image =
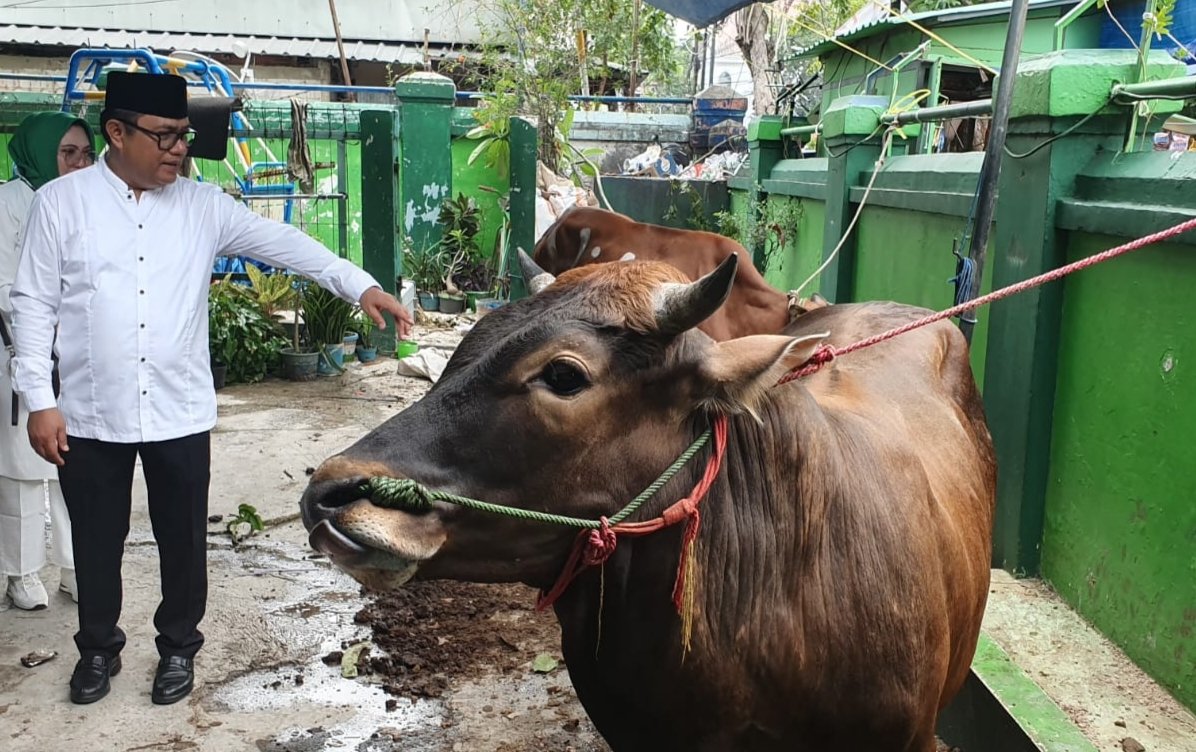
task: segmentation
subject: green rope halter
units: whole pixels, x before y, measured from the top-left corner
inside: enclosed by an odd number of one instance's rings
[[[379,506],[417,513],[427,512],[436,500],[476,510],[522,519],[587,529],[598,529],[603,524],[599,521],[552,514],[521,508],[494,504],[442,491],[432,490],[413,480],[376,476],[362,483],[360,489],[362,494]],[[712,431],[708,428],[652,483],[626,506],[606,522],[612,526],[622,521],[632,514],[645,502],[651,498],[679,472],[709,441]]]

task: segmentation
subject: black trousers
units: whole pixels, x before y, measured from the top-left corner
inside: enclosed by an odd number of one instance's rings
[[[78,590],[79,629],[74,639],[83,658],[98,655],[114,657],[124,648],[125,635],[118,625],[122,603],[121,563],[130,522],[132,482],[137,455],[141,457],[148,493],[149,512],[159,553],[162,597],[153,621],[158,633],[156,643],[161,656],[193,657],[203,644],[203,635],[197,628],[205,613],[207,596],[206,527],[210,473],[210,435],[206,432],[168,441],[126,444],[68,437],[69,449],[59,470],[61,488],[71,521]]]

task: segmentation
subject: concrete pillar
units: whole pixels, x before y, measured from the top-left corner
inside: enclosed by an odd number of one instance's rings
[[[823,259],[827,259],[840,240],[855,210],[850,198],[850,190],[865,182],[879,155],[883,131],[879,126],[880,117],[888,105],[887,97],[865,96],[848,96],[836,100],[830,105],[822,119],[822,142],[828,157],[828,168],[826,192],[826,212],[823,242]],[[843,244],[836,258],[822,273],[818,291],[833,303],[850,302],[853,296],[856,252],[854,236]]]
[[[527,295],[526,284],[518,260],[517,249],[522,248],[530,257],[535,245],[535,209],[537,190],[537,164],[538,132],[535,124],[526,118],[514,117],[510,123],[510,161],[511,165],[509,213],[511,221],[510,246],[507,256],[507,274],[510,281],[510,300],[517,300]]]
[[[748,130],[749,160],[751,187],[748,194],[752,209],[749,220],[753,225],[765,220],[767,194],[762,187],[763,180],[770,178],[773,169],[783,156],[783,140],[781,136],[782,117],[767,115],[753,121]],[[766,243],[757,243],[747,249],[752,255],[754,265],[762,274],[766,273]],[[748,238],[763,237],[761,233],[747,232]]]
[[[397,169],[399,150],[397,112],[388,110],[362,112],[360,117],[361,131],[361,174],[363,267],[389,292],[398,296],[402,267],[402,260],[398,218]],[[386,314],[387,329],[376,331],[375,338],[381,352],[393,352],[395,346],[393,317]]]
[[[1114,82],[1136,80],[1134,51],[1068,49],[1019,64],[1007,140],[1007,149],[1018,157],[1005,156],[1000,177],[992,268],[994,290],[1048,271],[1065,263],[1066,234],[1056,227],[1056,208],[1060,197],[1073,194],[1076,176],[1100,150],[1119,150],[1124,134],[1127,109],[1106,104]],[[996,446],[998,470],[998,507],[995,521],[993,564],[1017,575],[1035,575],[1039,570],[1046,487],[1049,471],[1063,281],[1022,292],[979,313],[991,316],[986,357],[984,396],[990,429]],[[1184,66],[1165,57],[1152,57],[1148,79],[1184,76]],[[1159,113],[1182,103],[1159,101],[1153,104]],[[1079,125],[1080,121],[1095,112],[1101,113]]]
[[[456,91],[451,79],[432,72],[416,72],[405,76],[396,83],[396,94],[400,102],[400,143],[399,202],[400,232],[409,239],[415,252],[422,252],[437,243],[441,236],[441,228],[437,220],[442,202],[452,194],[451,124]]]

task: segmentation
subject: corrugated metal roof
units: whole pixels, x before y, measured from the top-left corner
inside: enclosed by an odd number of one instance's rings
[[[121,49],[144,47],[157,50],[187,50],[204,53],[237,54],[233,43],[240,43],[253,54],[324,59],[338,59],[339,53],[335,40],[267,37],[224,34],[200,34],[172,32],[48,27],[9,24],[0,26],[0,43],[58,46],[75,48],[86,47]],[[417,64],[422,62],[422,45],[352,40],[344,40],[346,58],[351,60],[403,64]]]
[[[903,18],[896,18],[886,14],[882,17],[865,21],[857,26],[841,29],[834,38],[844,43],[870,37],[889,29],[903,25],[907,19],[927,27],[976,19],[996,17],[1009,14],[1013,3],[1009,0],[996,2],[909,14],[905,13]],[[806,47],[793,54],[790,59],[819,55],[837,47],[832,41],[826,40]],[[1029,11],[1062,6],[1075,6],[1081,0],[1028,0]]]

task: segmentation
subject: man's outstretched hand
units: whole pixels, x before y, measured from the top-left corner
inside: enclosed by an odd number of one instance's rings
[[[409,336],[414,323],[408,310],[393,296],[376,287],[371,287],[361,296],[359,304],[363,312],[367,314],[375,323],[379,329],[386,329],[386,324],[382,316],[382,312],[389,312],[394,316],[398,331],[398,339],[405,339]]]

